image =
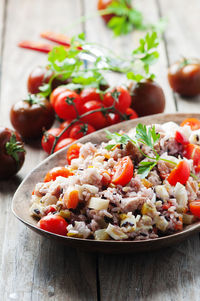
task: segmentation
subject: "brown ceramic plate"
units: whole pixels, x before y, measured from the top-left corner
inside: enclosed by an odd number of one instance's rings
[[[60,164],[66,164],[65,158],[67,147],[49,157],[41,163],[26,177],[17,190],[13,198],[12,207],[13,212],[17,218],[33,230],[40,234],[52,239],[59,241],[69,246],[89,251],[95,251],[107,253],[126,253],[152,250],[168,246],[174,243],[179,242],[192,234],[196,232],[200,232],[200,220],[191,225],[185,226],[183,230],[177,233],[163,237],[150,240],[140,241],[98,241],[85,239],[65,237],[44,231],[36,227],[37,221],[29,215],[29,210],[31,193],[36,183],[43,179],[48,170]],[[185,119],[189,117],[195,117],[200,119],[200,114],[184,114],[181,113],[177,114],[164,114],[154,115],[121,123],[108,128],[111,132],[122,130],[127,131],[136,126],[138,122],[146,124],[159,123],[164,123],[170,121],[180,123]],[[81,139],[80,142],[84,143],[90,141],[97,144],[107,140],[105,137],[105,132],[104,129],[91,134]]]

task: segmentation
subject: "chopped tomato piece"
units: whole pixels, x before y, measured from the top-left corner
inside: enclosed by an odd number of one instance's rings
[[[200,120],[199,120],[195,118],[188,118],[184,120],[180,125],[181,126],[187,125],[191,127],[191,130],[195,130],[200,129]]]
[[[192,214],[197,217],[200,218],[200,200],[196,200],[191,202],[190,201],[189,207]]]
[[[175,135],[175,139],[177,142],[183,144],[181,145],[185,145],[189,144],[189,141],[185,135],[178,131],[176,131]]]
[[[70,172],[67,168],[63,167],[55,167],[49,171],[46,175],[44,179],[44,182],[48,182],[52,180],[55,181],[58,176],[66,177],[66,178],[73,174],[73,173]]]
[[[72,159],[78,158],[79,157],[80,149],[81,145],[79,144],[74,144],[70,146],[67,152],[67,157],[68,163],[70,166]]]
[[[79,195],[77,190],[72,190],[69,194],[67,191],[64,195],[64,202],[67,208],[70,209],[75,209],[77,206],[79,202]]]
[[[164,203],[162,206],[163,211],[164,210],[168,210],[172,205],[172,203],[170,202],[166,202],[168,203]]]
[[[187,159],[191,159],[193,160],[193,164],[196,172],[200,172],[200,146],[193,144],[189,144],[185,146],[183,152],[183,156],[187,158]]]
[[[113,170],[114,170],[114,174],[112,178],[112,183],[119,185],[126,186],[124,185],[128,184],[133,176],[133,171],[134,167],[132,162],[128,155],[127,157],[122,158],[116,165]]]
[[[167,179],[170,184],[170,185],[175,186],[177,183],[178,182],[182,184],[185,184],[187,181],[190,175],[190,168],[188,163],[184,160],[183,160],[178,163],[178,164],[171,172]]]
[[[46,209],[44,213],[46,214],[44,215],[49,215],[47,214],[55,212],[58,210],[54,209],[56,208],[52,206],[48,206],[50,207]]]
[[[52,233],[58,234],[64,236],[66,236],[67,232],[66,226],[67,228],[68,224],[63,217],[59,216],[60,215],[56,215],[50,214],[52,215],[47,215],[40,220],[37,225],[39,228]]]

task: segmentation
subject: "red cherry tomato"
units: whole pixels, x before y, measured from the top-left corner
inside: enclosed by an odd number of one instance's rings
[[[95,88],[89,87],[84,89],[83,89],[81,93],[80,92],[80,96],[83,104],[84,103],[85,103],[92,100],[100,101],[101,103],[101,98],[99,93],[97,92]]]
[[[82,144],[74,144],[70,146],[67,152],[67,160],[69,165],[70,165],[72,160],[78,158],[79,156],[81,145]]]
[[[42,147],[46,153],[47,152],[49,155],[51,152],[51,150],[56,136],[57,136],[61,133],[61,129],[57,128],[53,128],[45,132],[42,138]]]
[[[114,174],[112,178],[112,183],[117,184],[115,185],[120,185],[124,186],[129,183],[133,176],[133,172],[134,168],[133,164],[129,156],[127,156],[123,158],[119,160],[119,161],[116,165],[113,170],[114,172]]]
[[[58,97],[61,93],[67,90],[68,89],[64,86],[58,86],[57,88],[53,90],[50,96],[50,103],[51,103],[54,108],[55,106],[55,104]]]
[[[81,119],[83,123],[88,123],[94,127],[95,129],[99,129],[105,127],[106,123],[106,119],[102,112],[100,111],[98,112],[92,113],[82,118]],[[100,109],[103,107],[101,103],[96,101],[90,101],[86,103],[85,103],[82,108],[82,114],[88,113],[89,112],[93,110]]]
[[[186,119],[182,122],[180,126],[182,126],[187,125],[191,127],[191,130],[196,130],[200,129],[200,120],[199,120],[195,118],[188,118]]]
[[[120,112],[125,113],[128,107],[129,108],[131,104],[131,97],[128,91],[122,87],[117,87],[115,88],[109,92],[106,93],[103,100],[103,104],[107,107],[108,107],[112,106],[115,100],[112,95],[113,93],[118,92],[119,94],[118,99],[115,104],[116,110],[117,108]]]
[[[191,213],[195,216],[199,218],[200,218],[200,200],[196,200],[191,202],[190,202],[189,206],[190,210]]]
[[[49,232],[64,236],[66,236],[67,232],[66,226],[67,228],[68,224],[63,217],[59,216],[60,215],[56,215],[50,214],[52,215],[48,215],[42,218],[41,219],[38,223],[37,225],[39,228]]]
[[[185,145],[189,144],[189,141],[185,135],[178,131],[176,131],[175,135],[175,139],[177,142],[183,144],[181,145]]]
[[[138,118],[138,114],[132,109],[131,108],[127,108],[126,111],[126,115],[128,116],[129,120]]]
[[[54,150],[54,153],[63,148],[71,144],[76,140],[72,138],[66,138],[64,139],[63,139],[57,143],[57,144]]]
[[[188,144],[184,146],[183,155],[185,157],[188,159],[192,159],[193,160],[193,164],[196,172],[200,172],[200,146],[192,144]]]
[[[64,167],[55,167],[51,169],[46,175],[44,179],[44,182],[55,181],[58,176],[66,177],[66,178],[71,175],[73,174],[66,168]]]
[[[78,139],[95,131],[95,128],[92,126],[88,124],[79,123],[81,124],[77,124],[73,126],[72,127],[70,131],[69,137],[71,138]]]
[[[80,97],[76,92],[68,90],[66,90],[58,95],[58,96],[55,103],[54,108],[58,116],[64,120],[73,119],[77,117],[77,111],[80,112],[81,106],[81,101]]]
[[[107,126],[113,125],[118,123],[122,120],[120,120],[120,116],[116,113],[111,113],[113,112],[109,113],[106,115],[106,118]]]
[[[178,163],[178,164],[171,172],[167,179],[170,184],[170,185],[175,186],[177,183],[178,182],[184,185],[187,181],[190,175],[190,168],[188,163],[184,160],[183,160]]]

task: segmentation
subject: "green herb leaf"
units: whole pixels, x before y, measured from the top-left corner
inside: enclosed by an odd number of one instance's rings
[[[143,178],[147,177],[149,173],[152,169],[155,165],[156,167],[157,161],[155,162],[143,161],[139,163],[138,171],[137,171],[139,175],[140,173],[141,178]]]

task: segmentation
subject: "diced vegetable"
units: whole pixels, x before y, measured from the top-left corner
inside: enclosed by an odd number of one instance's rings
[[[67,208],[70,209],[74,209],[78,206],[79,200],[79,192],[76,190],[70,190],[72,191],[67,191],[64,195],[64,202]]]
[[[195,220],[196,219],[194,215],[186,213],[184,213],[182,214],[183,220],[183,224],[189,225],[193,223]]]
[[[112,238],[116,240],[120,240],[127,239],[128,237],[120,228],[120,227],[112,225],[113,224],[109,224],[106,230],[106,231]]]
[[[109,204],[109,200],[100,198],[101,197],[91,197],[89,203],[88,202],[88,207],[92,209],[99,210],[107,209]]]
[[[108,240],[109,238],[109,236],[107,232],[106,233],[106,229],[98,229],[100,230],[96,230],[94,233],[95,240]]]
[[[192,214],[197,217],[200,218],[200,200],[196,200],[191,202],[190,201],[189,207]]]
[[[55,181],[58,176],[61,176],[66,178],[70,176],[71,175],[73,174],[69,171],[70,170],[64,167],[55,167],[49,171],[46,175],[44,179],[44,182]]]

